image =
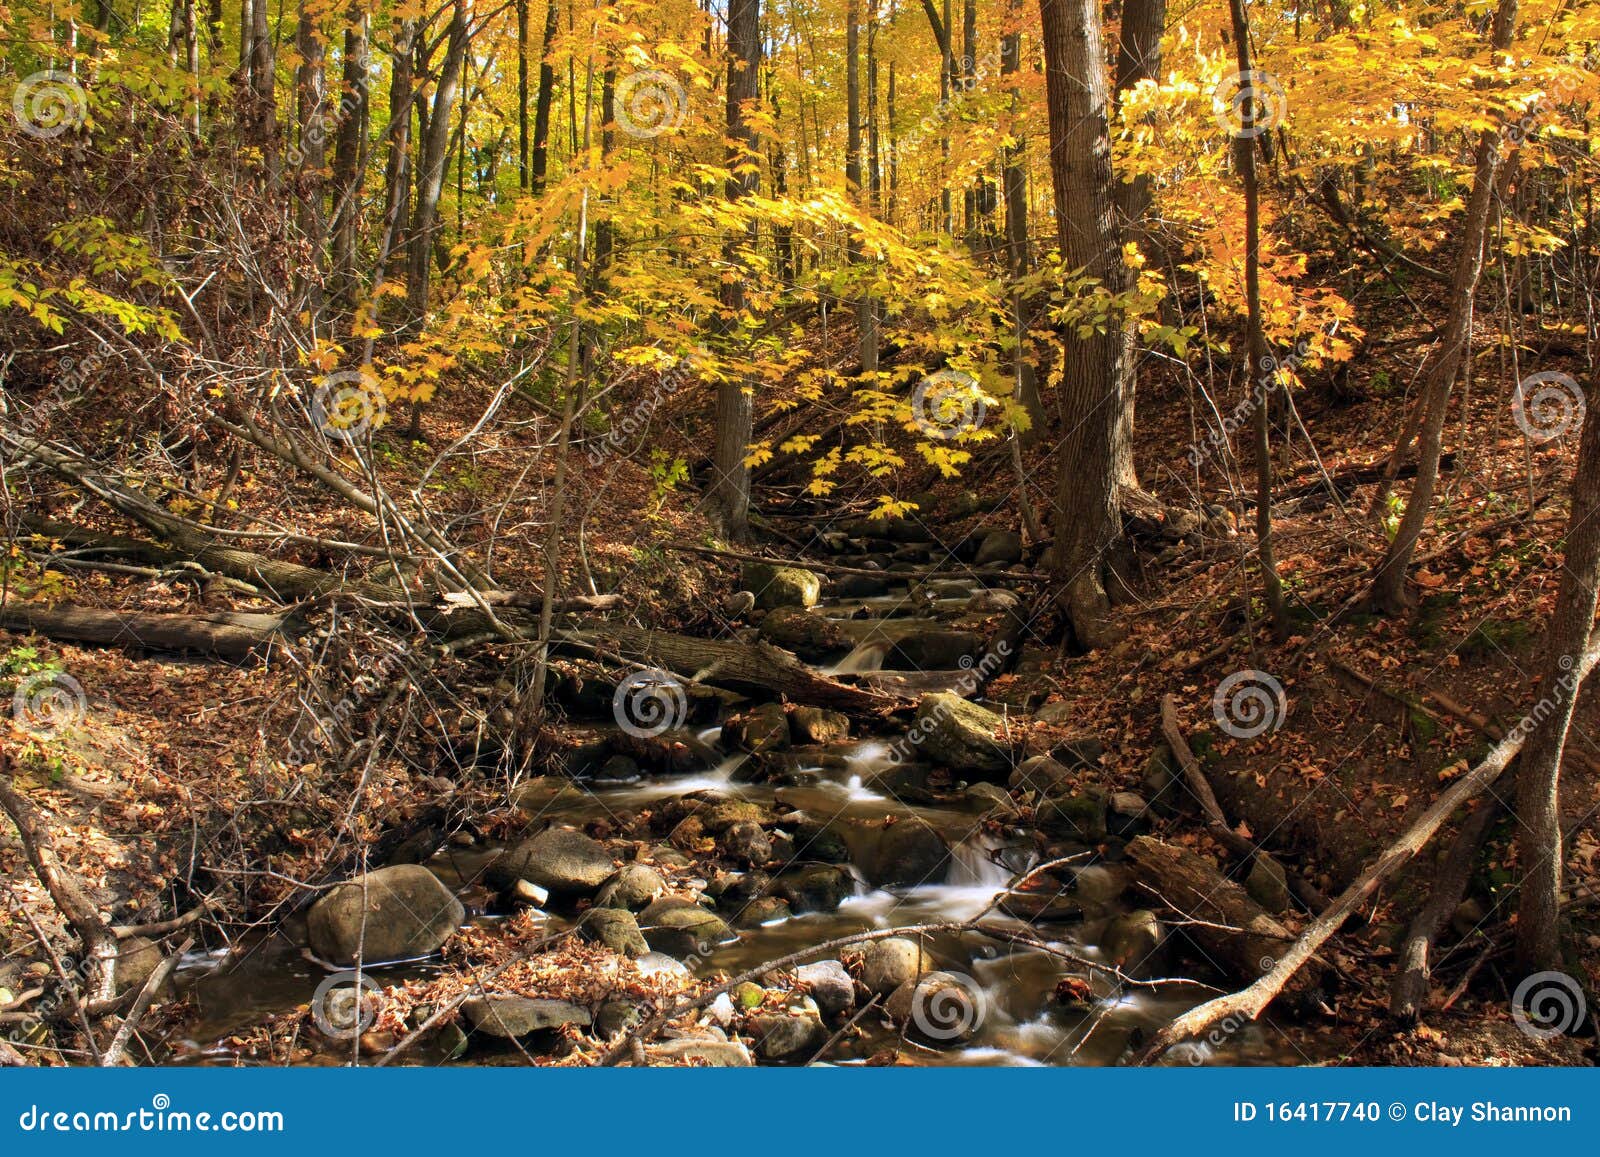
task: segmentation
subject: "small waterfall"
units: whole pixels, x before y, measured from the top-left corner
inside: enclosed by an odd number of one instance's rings
[[[888,650],[888,643],[880,640],[861,643],[836,663],[821,670],[823,675],[834,676],[843,674],[872,672],[880,670]]]
[[[997,861],[991,854],[1006,845],[981,835],[955,845],[952,849],[952,861],[947,880],[950,886],[986,890],[992,895],[1006,889],[1013,878],[1013,872]]]

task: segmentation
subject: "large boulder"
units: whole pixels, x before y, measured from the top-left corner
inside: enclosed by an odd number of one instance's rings
[[[358,957],[369,963],[415,958],[436,952],[465,919],[465,910],[460,900],[427,869],[419,865],[395,865],[359,877],[328,890],[311,908],[306,921],[311,950],[332,964],[356,964]]]
[[[646,907],[666,890],[666,883],[660,873],[647,865],[634,863],[625,865],[607,880],[594,901],[596,907],[623,909],[636,912]]]
[[[723,727],[723,740],[737,750],[756,753],[779,750],[787,747],[789,742],[789,721],[782,704],[769,703],[760,705],[728,720]]]
[[[801,744],[822,744],[834,742],[848,738],[850,722],[848,716],[836,711],[804,705],[793,707],[789,714],[791,737],[794,742]]]
[[[556,1029],[569,1024],[587,1028],[592,1022],[591,1014],[581,1007],[566,1001],[510,995],[493,995],[469,998],[461,1006],[462,1014],[475,1030],[488,1036],[504,1039],[520,1039],[538,1032]]]
[[[889,650],[884,661],[885,668],[900,670],[945,671],[970,668],[984,652],[986,642],[983,636],[974,632],[944,629],[927,629],[908,634],[899,639]]]
[[[551,828],[517,845],[490,863],[485,872],[486,879],[497,886],[508,889],[518,880],[526,880],[557,896],[580,896],[592,894],[615,873],[615,865],[611,856],[602,845],[579,832],[563,828]]]
[[[885,1010],[894,1021],[903,1025],[910,1034],[925,1042],[938,1045],[963,1043],[972,1039],[982,1027],[987,1009],[986,997],[970,977],[935,970],[926,974],[914,983],[908,982],[896,989],[885,1003]]]
[[[1113,965],[1136,977],[1149,976],[1154,972],[1160,950],[1165,940],[1165,930],[1155,913],[1146,909],[1137,909],[1117,916],[1109,920],[1101,936],[1101,951]]]
[[[1087,787],[1079,791],[1059,789],[1046,794],[1036,807],[1035,817],[1038,827],[1048,834],[1060,838],[1088,843],[1095,843],[1105,838],[1108,832],[1107,821],[1108,796],[1104,790],[1096,787]]]
[[[854,842],[858,845],[857,865],[868,881],[875,886],[911,886],[943,882],[948,872],[951,856],[949,847],[937,831],[915,816],[900,816],[896,822],[859,831]]]
[[[707,954],[720,944],[733,938],[734,933],[720,917],[691,900],[665,897],[655,901],[638,916],[638,924],[651,949],[679,958]]]
[[[826,960],[800,966],[795,969],[796,978],[815,1002],[825,1017],[835,1017],[853,1008],[855,1004],[855,984],[842,963],[836,960]]]
[[[1070,784],[1073,778],[1069,768],[1047,755],[1038,755],[1029,758],[1015,768],[1009,777],[1008,785],[1011,789],[1043,794]]]
[[[956,771],[995,774],[1008,772],[1012,765],[1010,749],[998,738],[1004,726],[1004,720],[999,716],[952,693],[934,692],[923,696],[914,716],[911,736],[934,760]]]
[[[815,605],[820,597],[821,581],[818,575],[802,568],[752,563],[744,567],[742,585],[756,595],[756,607],[769,610],[781,607],[810,607]]]
[[[622,955],[634,958],[641,956],[649,951],[650,947],[641,932],[635,916],[624,908],[594,907],[585,913],[579,928],[586,937],[599,943]]]
[[[836,621],[821,614],[810,612],[800,607],[784,606],[773,610],[763,619],[759,628],[760,638],[792,652],[804,659],[816,660],[851,647],[851,639]]]
[[[781,874],[774,886],[774,891],[789,903],[795,913],[835,911],[844,899],[853,894],[855,883],[854,878],[847,869],[819,863],[808,863],[790,869]]]
[[[1019,562],[1023,552],[1021,535],[1014,531],[997,529],[988,532],[981,541],[973,560],[974,566],[1004,566]]]
[[[869,993],[886,997],[902,985],[915,980],[922,974],[929,962],[917,941],[902,937],[892,937],[866,943],[861,950],[861,959],[858,977]]]

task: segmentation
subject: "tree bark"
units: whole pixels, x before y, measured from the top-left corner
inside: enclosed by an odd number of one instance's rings
[[[358,284],[356,256],[361,220],[361,203],[365,174],[366,137],[369,118],[369,65],[368,16],[359,0],[347,9],[343,44],[342,83],[332,171],[334,201],[331,228],[331,269],[335,306],[348,310],[354,307]]]
[[[1054,566],[1058,600],[1080,645],[1091,649],[1111,644],[1126,633],[1113,622],[1103,577],[1108,554],[1121,537],[1119,489],[1120,463],[1132,453],[1126,401],[1125,344],[1115,317],[1084,338],[1075,332],[1063,336],[1062,419],[1066,430],[1057,471]],[[1130,284],[1122,252],[1122,230],[1116,216],[1108,118],[1108,92],[1099,7],[1095,0],[1041,0],[1050,130],[1050,157],[1060,244],[1065,266],[1097,279],[1103,292],[1120,296]]]
[[[38,607],[28,604],[13,604],[0,611],[0,625],[9,630],[27,630],[52,638],[165,652],[193,652],[238,662],[261,657],[271,646],[293,632],[286,615],[259,613],[164,614],[114,611],[78,606]]]
[[[455,0],[445,53],[440,69],[417,164],[416,194],[409,237],[407,300],[410,325],[421,325],[426,314],[438,209],[448,158],[454,105],[458,95],[471,33],[473,0]]]
[[[541,193],[545,186],[548,168],[550,125],[555,79],[554,66],[550,55],[552,43],[559,29],[559,8],[556,0],[548,0],[540,52],[539,83],[535,109],[530,166],[530,187],[535,194]]]
[[[1575,474],[1561,583],[1543,652],[1547,656],[1540,685],[1541,698],[1535,711],[1536,725],[1528,738],[1518,779],[1517,807],[1521,883],[1517,922],[1517,962],[1527,972],[1558,969],[1562,963],[1559,930],[1560,892],[1564,861],[1559,809],[1560,764],[1578,692],[1573,675],[1576,659],[1593,625],[1600,586],[1600,420],[1590,413],[1584,424]],[[1599,373],[1590,391],[1600,390]]]

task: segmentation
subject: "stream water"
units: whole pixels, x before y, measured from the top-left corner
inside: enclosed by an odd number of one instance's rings
[[[1128,911],[1120,868],[1089,853],[1064,874],[1067,893],[1027,922],[995,905],[1038,855],[1031,833],[979,821],[969,802],[909,803],[882,789],[903,753],[891,735],[789,752],[783,783],[744,782],[747,756],[726,749],[718,726],[680,732],[677,737],[706,754],[703,770],[618,783],[583,783],[541,818],[578,827],[696,793],[753,801],[794,820],[798,815],[862,822],[845,827],[882,828],[885,823],[925,823],[940,833],[952,850],[943,879],[910,887],[874,888],[854,862],[855,890],[835,910],[804,913],[748,929],[691,964],[699,975],[733,974],[825,941],[874,930],[975,919],[1024,933],[1084,960],[1104,962],[1100,940],[1108,921]],[[924,943],[935,967],[970,979],[977,1024],[970,1036],[947,1047],[914,1049],[914,1063],[946,1065],[1113,1065],[1148,1034],[1211,993],[1191,985],[1134,986],[1041,949],[966,933],[931,937]],[[174,1058],[177,1063],[237,1063],[230,1035],[272,1013],[307,1003],[325,971],[304,957],[291,935],[276,935],[229,956],[195,956],[180,971],[197,1011]],[[880,599],[831,600],[818,611],[853,624],[854,647],[817,668],[831,674],[877,671],[898,641],[926,626],[945,627],[963,600],[930,600],[915,606],[904,590]],[[1270,1024],[1262,1022],[1173,1052],[1176,1064],[1302,1064],[1305,1057]],[[499,846],[446,847],[427,866],[465,896]],[[863,1035],[844,1040],[828,1056],[835,1063],[859,1062],[901,1036],[879,1016],[869,1013],[858,1022]],[[374,974],[383,983],[430,969],[425,960],[378,968]],[[1198,976],[1193,962],[1172,951],[1162,961],[1177,974]],[[1088,981],[1067,1001],[1057,994],[1065,975]],[[573,922],[573,915],[552,911],[545,916],[553,932]],[[666,968],[684,965],[652,954],[652,962]],[[493,922],[480,905],[469,920]]]

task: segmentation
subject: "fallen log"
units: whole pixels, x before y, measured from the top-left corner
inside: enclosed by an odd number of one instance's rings
[[[874,689],[851,686],[823,675],[780,648],[761,641],[749,644],[726,640],[708,640],[606,622],[575,630],[559,630],[552,635],[552,648],[567,653],[615,656],[625,661],[659,669],[696,682],[707,682],[739,691],[753,690],[779,695],[797,702],[859,714],[880,714],[912,706],[914,701]]]
[[[1478,765],[1461,777],[1310,925],[1271,971],[1243,990],[1207,1002],[1182,1015],[1157,1033],[1135,1063],[1147,1065],[1176,1043],[1200,1035],[1225,1018],[1256,1019],[1351,914],[1374,894],[1380,885],[1414,857],[1459,807],[1495,782],[1521,750],[1529,731],[1520,725],[1509,732]],[[1572,694],[1576,694],[1600,657],[1600,631],[1591,633],[1576,668]]]
[[[1145,835],[1130,841],[1127,852],[1137,886],[1158,901],[1192,922],[1182,930],[1208,958],[1240,977],[1254,979],[1275,970],[1295,939],[1288,929],[1252,899],[1241,885],[1227,878],[1208,860],[1192,851]],[[1300,989],[1312,988],[1315,979],[1308,974],[1299,981]]]
[[[46,608],[29,604],[12,604],[0,610],[0,627],[36,633],[56,639],[165,652],[192,652],[238,662],[263,656],[274,644],[300,633],[300,624],[292,615],[244,612],[217,612],[198,614],[176,614],[115,611],[71,605]]]

